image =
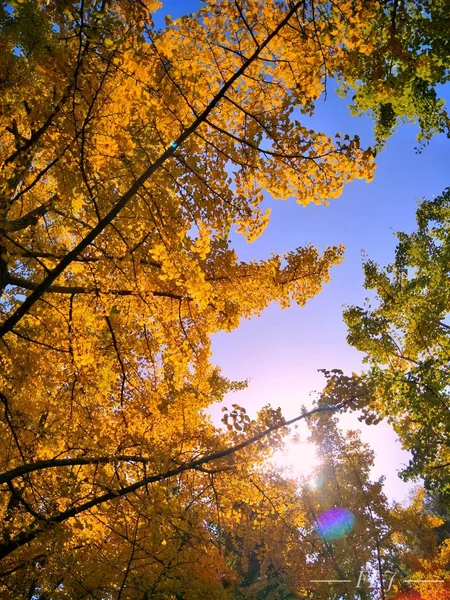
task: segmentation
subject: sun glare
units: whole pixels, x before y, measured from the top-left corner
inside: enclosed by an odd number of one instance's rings
[[[283,468],[292,476],[301,476],[306,477],[312,474],[315,467],[319,466],[320,460],[317,454],[317,449],[314,444],[306,442],[297,442],[290,440],[286,442],[286,447],[284,451],[277,451],[272,458],[271,461],[275,466]]]

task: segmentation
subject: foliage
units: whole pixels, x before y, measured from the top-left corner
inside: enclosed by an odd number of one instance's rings
[[[419,593],[422,600],[448,600],[450,596],[450,586],[448,582],[448,573],[450,564],[449,545],[448,535],[442,536],[443,527],[448,529],[449,522],[434,510],[430,510],[430,499],[433,497],[422,488],[418,488],[412,496],[408,505],[402,506],[398,504],[394,506],[391,512],[391,521],[394,532],[393,539],[398,548],[396,566],[404,580],[415,580],[414,587]],[[393,589],[398,589],[399,579]]]
[[[381,2],[373,2],[378,8],[371,20],[363,25],[366,35],[366,44],[358,47],[353,41],[347,42],[348,53],[341,69],[341,85],[339,93],[345,97],[350,91],[354,92],[350,108],[353,114],[358,115],[368,112],[375,118],[376,148],[382,148],[400,121],[416,122],[419,128],[418,137],[420,149],[436,133],[443,132],[450,136],[450,119],[443,99],[438,96],[436,85],[448,83],[450,74],[450,43],[448,35],[450,20],[447,0],[389,0]]]
[[[225,555],[238,576],[229,583],[233,599],[264,598],[272,600],[313,598],[317,600],[386,600],[397,599],[419,590],[423,600],[448,600],[448,584],[413,584],[410,580],[448,578],[448,537],[442,529],[449,525],[441,510],[436,510],[431,495],[419,487],[408,503],[389,505],[385,495],[383,478],[373,481],[370,474],[375,456],[356,431],[341,432],[334,417],[322,411],[307,420],[311,433],[308,441],[315,445],[321,461],[311,476],[300,485],[275,473],[266,471],[252,477],[252,482],[262,494],[258,503],[251,502],[245,493],[235,505],[235,511],[242,511],[241,516],[224,527]],[[317,526],[320,516],[336,506],[350,511],[355,517],[354,527],[339,538],[327,539],[319,535]]]
[[[312,434],[309,440],[316,445],[322,464],[316,469],[313,481],[314,485],[303,490],[313,525],[315,526],[319,515],[336,507],[345,508],[353,514],[356,520],[354,528],[340,538],[331,540],[323,539],[316,540],[315,551],[311,554],[312,564],[317,570],[319,575],[316,579],[342,580],[342,583],[316,584],[314,593],[314,597],[326,599],[352,598],[356,592],[364,598],[371,597],[370,587],[372,583],[366,574],[375,572],[382,575],[382,570],[375,565],[380,557],[380,540],[387,537],[386,533],[387,501],[382,491],[382,481],[370,482],[370,469],[373,464],[374,454],[360,440],[357,432],[341,433],[337,427],[337,420],[324,413],[311,423]],[[374,594],[379,594],[379,590],[374,589]],[[365,574],[359,582],[361,573]],[[314,527],[313,534],[317,538]]]
[[[446,322],[450,309],[449,271],[450,267],[450,190],[446,189],[438,198],[422,202],[417,211],[417,230],[411,234],[397,233],[398,241],[394,263],[383,269],[370,260],[364,263],[365,287],[376,293],[376,306],[349,307],[343,315],[349,329],[348,342],[365,353],[365,359],[371,366],[363,378],[372,390],[370,400],[365,409],[367,420],[386,418],[393,426],[405,448],[411,451],[413,457],[404,475],[412,477],[422,475],[429,486],[438,486],[448,494],[449,482],[448,466],[450,461],[448,438],[450,433],[449,406],[449,377],[448,360],[450,349],[450,327]]]
[[[344,183],[355,177],[371,178],[373,167],[372,150],[360,150],[358,139],[333,139],[308,129],[292,117],[294,106],[309,111],[322,90],[323,58],[317,54],[322,29],[315,30],[310,8],[306,7],[304,26],[297,12],[302,4],[213,2],[197,15],[170,22],[162,32],[153,29],[150,15],[158,2],[48,2],[17,2],[12,10],[2,3],[2,80],[1,279],[3,294],[1,304],[2,497],[4,570],[9,588],[76,598],[84,588],[90,594],[142,597],[151,588],[153,596],[167,593],[158,587],[163,574],[175,569],[170,587],[196,598],[211,593],[217,579],[218,553],[212,549],[201,561],[179,532],[192,529],[206,545],[212,536],[204,524],[215,500],[201,498],[210,473],[203,472],[199,457],[216,456],[214,470],[230,468],[216,453],[243,440],[236,420],[228,434],[213,428],[203,410],[240,385],[228,381],[210,363],[210,336],[237,327],[241,318],[257,315],[271,302],[304,304],[328,280],[330,267],[341,262],[342,248],[327,248],[322,255],[309,246],[257,263],[240,263],[227,240],[232,226],[253,240],[268,223],[260,208],[263,189],[282,199],[292,194],[304,204],[338,195]],[[242,429],[250,437],[280,421],[280,414],[268,409]],[[181,576],[173,562],[198,566]],[[264,445],[251,451],[253,464],[261,460]],[[152,562],[144,577],[135,566],[141,561]],[[342,15],[336,9],[332,20],[339,22]]]
[[[210,338],[215,332],[236,329],[241,319],[257,315],[272,302],[303,305],[328,281],[331,267],[342,260],[341,246],[318,250],[309,246],[259,262],[241,263],[229,243],[230,230],[235,229],[250,241],[262,233],[270,217],[260,209],[264,191],[281,200],[293,196],[301,205],[337,197],[348,181],[373,177],[374,152],[346,134],[332,137],[307,128],[298,118],[313,111],[328,75],[339,72],[348,55],[348,39],[358,49],[368,44],[363,24],[375,19],[379,5],[352,0],[335,5],[331,2],[207,2],[198,14],[167,23],[166,29],[156,32],[150,15],[160,6],[157,1],[104,0],[99,3],[16,0],[0,4],[1,137],[0,146],[0,361],[1,443],[0,507],[3,523],[0,557],[5,599],[21,596],[40,600],[58,598],[177,599],[230,598],[233,583],[249,569],[245,561],[229,565],[220,535],[224,526],[233,544],[250,544],[258,554],[260,577],[281,566],[273,561],[282,525],[269,512],[265,489],[274,490],[280,484],[267,480],[262,487],[253,484],[264,457],[280,444],[285,423],[279,411],[266,406],[251,420],[237,404],[224,418],[228,428],[213,427],[204,409],[246,383],[228,381],[210,361]],[[256,525],[270,523],[264,545],[256,540]],[[297,501],[287,496],[279,511],[291,515]],[[255,594],[265,594],[264,582],[256,581]],[[298,589],[289,577],[280,589]],[[236,490],[246,503],[236,510]],[[251,512],[249,529],[238,529]],[[282,541],[296,534],[291,526]]]

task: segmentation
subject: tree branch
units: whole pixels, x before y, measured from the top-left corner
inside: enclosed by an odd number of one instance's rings
[[[153,461],[152,457],[145,457],[130,455],[118,455],[116,456],[82,457],[43,460],[21,465],[20,466],[0,474],[0,484],[6,483],[24,475],[33,472],[50,468],[62,468],[72,466],[94,465],[119,462],[132,462],[145,464]]]
[[[55,194],[49,201],[42,205],[32,210],[24,216],[6,223],[6,229],[10,232],[14,232],[19,231],[25,229],[30,226],[36,225],[40,217],[44,216],[48,212],[57,196]]]
[[[79,286],[68,286],[56,285],[54,286],[50,286],[46,291],[49,293],[70,294],[68,295],[79,294],[94,294],[98,295],[103,294],[110,294],[120,296],[127,296],[140,295],[137,291],[122,289],[116,289],[105,291],[99,288]],[[7,275],[6,280],[6,284],[17,286],[25,289],[32,290],[38,289],[41,284],[35,282],[31,282],[20,277],[12,275]],[[191,301],[192,298],[167,291],[159,291],[157,290],[149,292],[156,297],[167,297],[178,300],[184,300]]]

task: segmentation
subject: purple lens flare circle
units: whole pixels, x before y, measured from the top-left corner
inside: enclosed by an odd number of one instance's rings
[[[341,539],[350,533],[355,525],[356,519],[352,512],[350,510],[343,508],[334,508],[321,514],[317,519],[317,531],[320,537],[327,541],[331,541]]]

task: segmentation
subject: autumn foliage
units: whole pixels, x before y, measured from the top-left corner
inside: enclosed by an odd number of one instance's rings
[[[342,132],[330,137],[307,126],[302,116],[310,116],[330,77],[351,83],[362,56],[374,57],[377,39],[368,29],[381,18],[379,4],[356,0],[341,2],[214,1],[204,4],[197,14],[170,21],[162,31],[153,27],[152,16],[160,2],[115,0],[96,3],[47,0],[0,2],[0,130],[0,353],[0,508],[3,521],[0,548],[3,598],[92,598],[167,599],[304,597],[308,558],[307,545],[299,547],[298,529],[315,527],[307,507],[323,500],[300,495],[293,482],[262,471],[263,460],[282,443],[284,421],[280,411],[265,406],[253,420],[238,405],[224,417],[228,427],[215,427],[204,410],[246,384],[227,380],[210,360],[211,335],[236,328],[242,319],[257,316],[271,303],[304,305],[329,280],[331,267],[342,262],[343,247],[300,247],[283,256],[273,255],[260,262],[240,263],[229,239],[232,230],[252,241],[263,233],[270,216],[260,208],[265,192],[282,201],[293,197],[299,204],[324,203],[339,196],[345,184],[356,178],[371,180],[374,169],[374,151]],[[277,576],[282,595],[268,595]]]

